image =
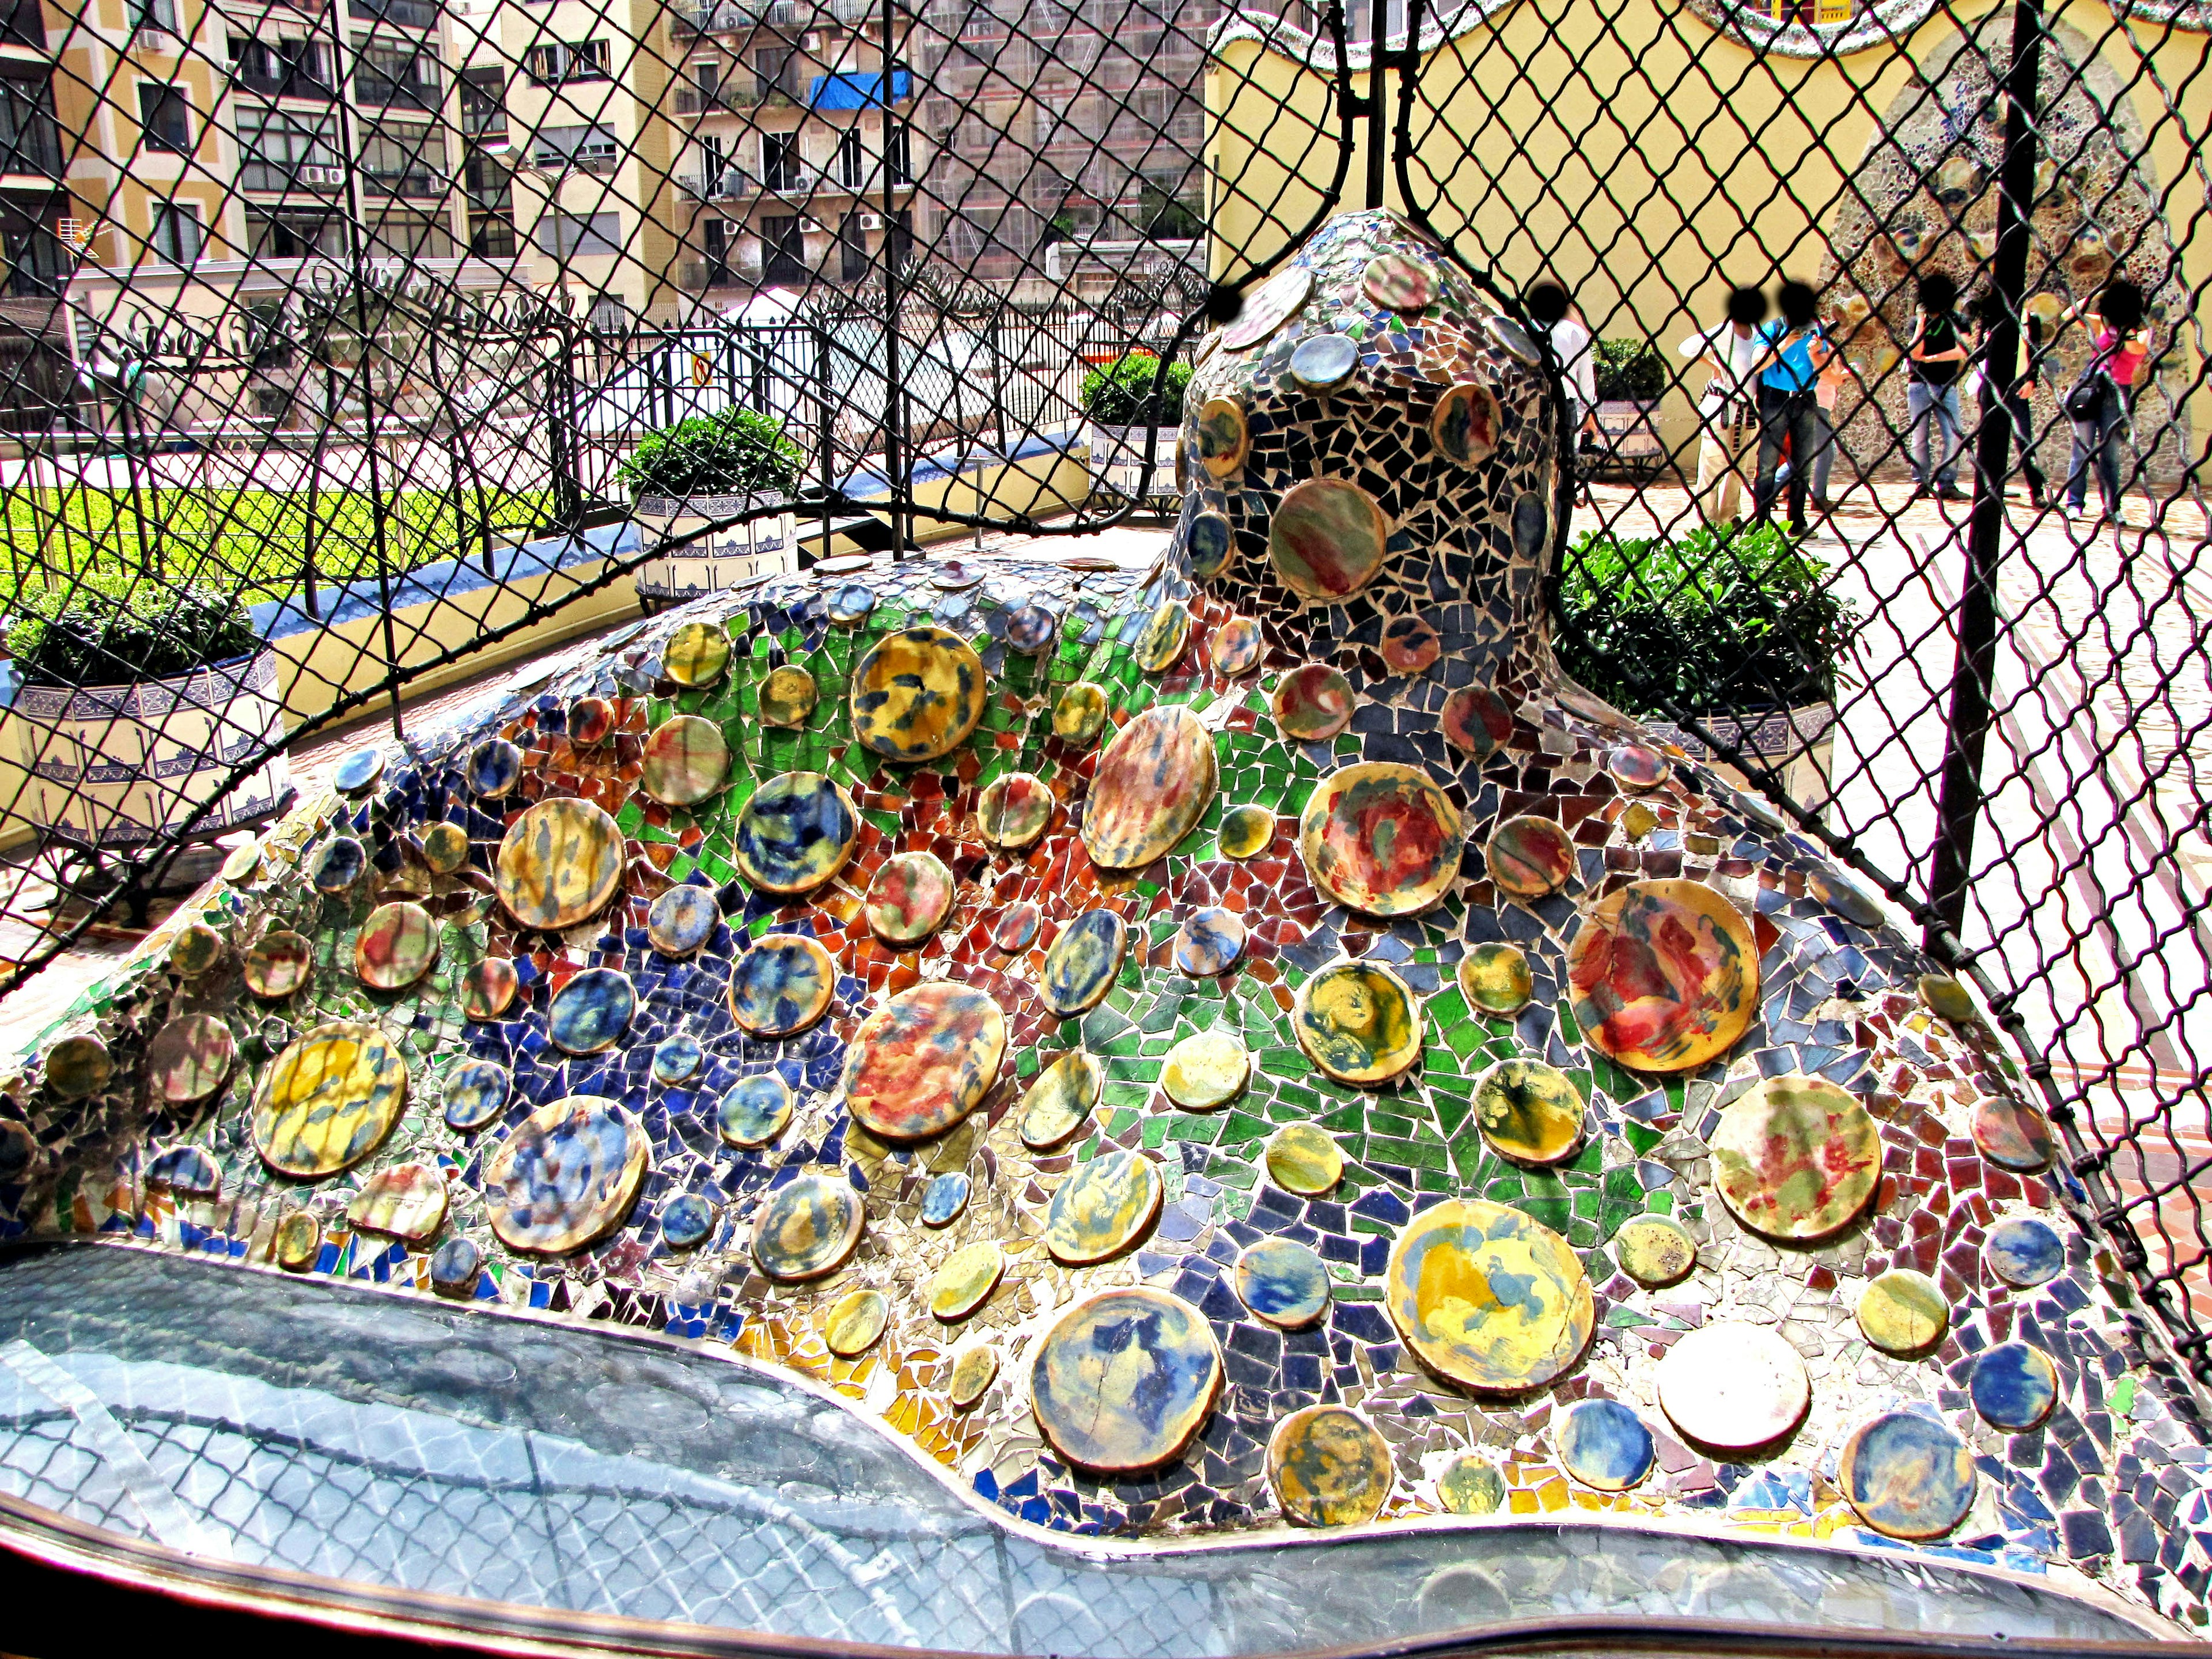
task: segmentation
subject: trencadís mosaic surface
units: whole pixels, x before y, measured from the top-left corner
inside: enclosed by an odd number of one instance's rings
[[[1157,1540],[1286,1525],[1650,1519],[1738,1541],[1807,1540],[1996,1570],[2201,1621],[2212,1480],[2186,1396],[2142,1343],[2119,1275],[2075,1218],[2049,1133],[1973,1006],[1805,842],[1557,676],[1543,611],[1556,480],[1537,351],[1435,247],[1383,216],[1335,220],[1201,349],[1182,442],[1186,507],[1153,572],[1064,563],[840,561],[673,611],[435,745],[362,769],[232,860],[222,891],[41,1046],[9,1098],[1,1194],[13,1233],[89,1235],[668,1334],[811,1378],[1000,1514],[1060,1532]]]

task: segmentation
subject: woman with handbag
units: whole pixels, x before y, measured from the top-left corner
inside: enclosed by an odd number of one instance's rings
[[[1680,343],[1680,355],[1712,370],[1697,404],[1701,432],[1695,500],[1705,524],[1717,526],[1734,521],[1753,484],[1752,471],[1759,431],[1757,392],[1759,376],[1771,352],[1769,343],[1757,330],[1767,310],[1767,298],[1759,288],[1739,288],[1731,292],[1727,305],[1727,321],[1717,328],[1689,337]]]
[[[2075,518],[2086,514],[2089,468],[2094,464],[2104,506],[2102,523],[2120,524],[2119,439],[2131,413],[2133,389],[2149,349],[2142,333],[2143,302],[2141,290],[2133,283],[2118,279],[2106,284],[2096,299],[2098,325],[2092,332],[2093,356],[2063,401],[2074,436],[2067,488],[2066,512]],[[2060,319],[2060,329],[2081,319],[2087,302],[2072,307]]]

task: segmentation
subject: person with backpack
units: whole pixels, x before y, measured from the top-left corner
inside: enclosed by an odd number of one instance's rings
[[[1923,276],[1917,285],[1918,318],[1907,352],[1908,444],[1917,483],[1912,499],[1967,500],[1955,483],[1961,430],[1959,384],[1967,356],[1955,309],[1959,292],[1954,280],[1941,271]]]
[[[2131,415],[2134,389],[2149,350],[2142,331],[2144,304],[2141,289],[2132,283],[2118,279],[2106,284],[2095,300],[2097,325],[2091,331],[2092,356],[2064,399],[2064,410],[2074,430],[2064,510],[2071,517],[2086,516],[2089,468],[2094,465],[2104,504],[2103,524],[2120,524],[2119,439]],[[2086,301],[2070,308],[2060,318],[2060,330],[2083,319]]]

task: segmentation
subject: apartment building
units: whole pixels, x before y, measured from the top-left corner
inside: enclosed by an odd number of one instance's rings
[[[58,325],[58,299],[71,258],[62,234],[69,216],[44,20],[37,0],[0,0],[0,430],[37,423],[40,410],[67,394],[67,343]]]

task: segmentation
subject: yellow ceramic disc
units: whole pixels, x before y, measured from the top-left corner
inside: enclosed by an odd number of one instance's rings
[[[1691,1070],[1727,1052],[1747,1030],[1759,1008],[1759,959],[1748,922],[1723,894],[1700,881],[1669,878],[1632,882],[1587,912],[1568,951],[1569,1002],[1589,1045],[1632,1069],[1662,1072]]]
[[[1102,1094],[1105,1069],[1097,1058],[1079,1049],[1065,1054],[1043,1069],[1024,1093],[1019,1106],[1018,1133],[1023,1143],[1034,1150],[1049,1149],[1065,1141],[1086,1121]]]
[[[368,916],[356,940],[355,964],[361,984],[372,990],[391,992],[401,991],[422,978],[436,963],[441,953],[438,926],[427,911],[411,902],[400,901],[380,906]]]
[[[422,832],[420,842],[424,860],[436,874],[451,875],[460,870],[467,862],[470,847],[467,833],[460,825],[449,822],[439,822],[429,826]]]
[[[252,1127],[252,1136],[264,1162],[281,1174],[310,1179],[332,1175],[354,1164],[380,1144],[404,1107],[409,1075],[398,1050],[377,1027],[341,1020],[315,1027],[285,1048],[270,1066],[256,1095]]]
[[[1881,1177],[1882,1154],[1879,1129],[1857,1097],[1826,1079],[1797,1073],[1762,1079],[1746,1094],[1725,1108],[1710,1140],[1714,1182],[1729,1209],[1750,1229],[1770,1237],[1804,1243],[1834,1233],[1857,1216],[1873,1195]]]
[[[803,665],[787,664],[772,670],[761,689],[759,706],[762,722],[769,726],[789,728],[803,727],[817,704],[819,693],[814,676]]]
[[[987,1301],[1003,1273],[1006,1258],[997,1243],[988,1240],[972,1243],[955,1251],[940,1267],[928,1286],[927,1299],[932,1314],[943,1322],[956,1322],[970,1316]]]
[[[1078,1267],[1107,1260],[1129,1248],[1148,1231],[1160,1207],[1164,1189],[1156,1167],[1139,1152],[1116,1150],[1078,1165],[1062,1182],[1049,1204],[1043,1238],[1048,1252],[1063,1263]]]
[[[932,624],[916,624],[884,635],[864,655],[853,671],[851,701],[854,734],[865,747],[888,759],[911,763],[941,757],[967,738],[981,719],[986,699],[986,676],[980,658],[964,639]]]
[[[1557,1068],[1534,1060],[1510,1059],[1493,1064],[1477,1084],[1474,1111],[1485,1140],[1503,1157],[1524,1164],[1549,1164],[1570,1157],[1581,1144],[1584,1103],[1571,1080]]]
[[[1389,1495],[1395,1476],[1389,1444],[1370,1420],[1346,1407],[1323,1404],[1304,1407],[1283,1418],[1271,1436],[1265,1457],[1269,1480],[1286,1520],[1307,1526],[1352,1526],[1374,1520]]]
[[[1285,1192],[1308,1196],[1328,1192],[1341,1180],[1344,1164],[1341,1150],[1333,1138],[1314,1123],[1297,1122],[1285,1126],[1268,1142],[1265,1156],[1269,1177]]]
[[[732,645],[728,635],[720,625],[695,622],[683,624],[672,632],[663,652],[663,667],[667,678],[683,687],[710,686],[722,676],[732,657]]]
[[[1612,1242],[1616,1261],[1628,1276],[1648,1288],[1670,1285],[1688,1276],[1698,1259],[1697,1242],[1680,1223],[1668,1217],[1651,1214],[1633,1218],[1621,1224]]]
[[[1861,1294],[1856,1309],[1856,1321],[1868,1342],[1888,1353],[1915,1356],[1931,1349],[1948,1334],[1951,1306],[1933,1279],[1913,1270],[1893,1268],[1874,1278]]]
[[[1188,608],[1179,600],[1166,600],[1158,606],[1138,635],[1133,647],[1133,655],[1140,669],[1150,673],[1164,672],[1182,657],[1189,639],[1191,622]]]
[[[865,1206],[848,1182],[839,1176],[809,1173],[770,1193],[757,1212],[751,1249],[755,1261],[768,1277],[781,1282],[801,1282],[827,1276],[842,1266],[857,1245],[865,1228]]]
[[[568,796],[541,800],[526,811],[506,832],[496,861],[495,879],[499,899],[523,927],[555,932],[578,925],[603,909],[620,886],[624,842],[614,818],[593,803]]]
[[[1485,1013],[1507,1016],[1519,1012],[1534,997],[1533,971],[1526,954],[1518,946],[1501,942],[1474,945],[1458,965],[1457,979],[1471,1008]]]
[[[1053,734],[1062,742],[1085,748],[1096,742],[1107,723],[1110,706],[1104,690],[1095,684],[1080,680],[1066,686],[1055,702],[1053,717]]]
[[[1229,1103],[1243,1092],[1249,1075],[1250,1056],[1243,1044],[1231,1033],[1209,1030],[1182,1039],[1168,1052],[1161,1073],[1162,1088],[1175,1104],[1188,1110],[1212,1110]]]
[[[1219,851],[1224,857],[1242,861],[1255,857],[1272,845],[1277,824],[1274,813],[1264,806],[1248,805],[1230,808],[1223,817],[1218,836]]]
[[[824,1321],[824,1341],[835,1355],[849,1358],[864,1352],[881,1339],[888,1323],[890,1304],[882,1292],[867,1288],[851,1291],[833,1304]]]
[[[318,1259],[323,1235],[319,1219],[311,1212],[303,1209],[288,1212],[276,1224],[271,1242],[272,1255],[280,1267],[289,1272],[304,1272]]]
[[[955,1356],[947,1390],[950,1401],[956,1409],[963,1411],[970,1409],[981,1400],[997,1375],[999,1363],[996,1351],[985,1343],[959,1351]]]
[[[1520,1211],[1478,1199],[1445,1200],[1415,1217],[1401,1233],[1388,1261],[1386,1296],[1394,1322],[1421,1359],[1442,1376],[1479,1391],[1517,1393],[1541,1387],[1573,1364],[1588,1345],[1595,1323],[1593,1292],[1578,1259],[1563,1238]]]
[[[1332,1079],[1357,1085],[1381,1085],[1408,1070],[1420,1057],[1424,1031],[1422,1015],[1403,981],[1386,966],[1362,962],[1336,963],[1315,975],[1297,993],[1293,1013],[1294,1029],[1301,1048]]]

